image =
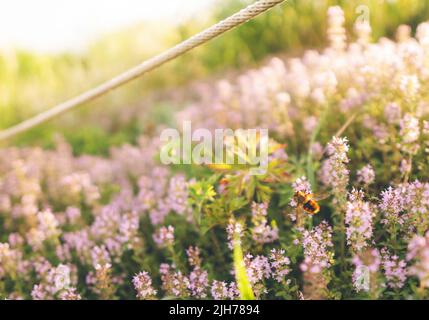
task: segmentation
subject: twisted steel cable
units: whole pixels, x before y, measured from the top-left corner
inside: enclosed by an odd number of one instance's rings
[[[261,0],[252,4],[229,17],[169,49],[101,84],[81,94],[63,102],[33,117],[0,132],[0,140],[5,140],[41,124],[74,108],[82,104],[93,100],[107,93],[112,90],[125,84],[177,57],[242,24],[248,21],[271,8],[285,1],[286,0]]]

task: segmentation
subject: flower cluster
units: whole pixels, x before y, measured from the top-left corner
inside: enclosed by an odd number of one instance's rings
[[[237,240],[239,244],[240,242],[241,244],[241,239],[243,235],[244,227],[243,223],[239,221],[235,221],[234,219],[231,219],[228,224],[226,229],[228,241],[228,246],[231,251],[234,247],[234,242],[235,244]]]
[[[223,281],[213,280],[211,287],[211,293],[212,297],[216,300],[232,300],[236,299],[239,295],[237,287],[235,283],[233,282],[229,283],[229,284]]]
[[[247,270],[247,275],[250,282],[252,286],[255,296],[260,297],[264,294],[266,294],[267,290],[263,281],[271,277],[271,267],[268,258],[264,256],[260,255],[254,257],[250,254],[247,254],[244,259],[245,266]]]
[[[331,141],[326,148],[326,153],[328,157],[322,164],[320,171],[320,178],[322,182],[326,185],[330,187],[337,192],[343,192],[345,191],[349,181],[349,171],[346,166],[349,160],[347,154],[349,149],[348,142],[347,138],[343,138],[333,137]]]
[[[153,239],[156,244],[160,247],[169,247],[173,245],[174,243],[174,227],[170,225],[171,226],[164,227],[166,226],[161,227],[153,236]]]
[[[186,250],[188,257],[189,265],[193,267],[193,269],[189,276],[189,288],[193,297],[201,299],[207,297],[207,290],[209,283],[208,276],[208,272],[202,269],[201,265],[200,250],[198,247],[189,247],[187,251]]]
[[[289,267],[290,263],[290,259],[285,255],[285,251],[283,249],[277,250],[279,249],[272,249],[270,255],[270,257],[272,273],[273,278],[278,282],[281,283],[285,281],[285,276],[289,275],[290,269]]]
[[[252,220],[253,224],[252,233],[253,240],[257,242],[262,244],[266,243],[270,243],[278,239],[278,230],[277,226],[269,226],[267,219],[267,211],[268,205],[265,203],[261,203],[259,204],[255,202],[252,205]]]
[[[410,269],[410,274],[418,277],[420,281],[421,287],[429,287],[429,231],[423,236],[415,236],[410,242],[408,246],[407,261],[414,261]]]
[[[418,142],[420,135],[420,130],[419,119],[408,113],[400,120],[400,131],[399,133],[401,138],[400,147],[403,152],[410,154],[416,154],[420,146],[419,146]]]
[[[137,291],[137,297],[141,299],[148,299],[156,297],[157,291],[153,289],[152,284],[152,280],[148,273],[149,272],[143,271],[137,274],[133,277],[132,282],[136,291]]]
[[[66,265],[60,264],[56,268],[52,268],[48,271],[46,271],[46,275],[42,282],[34,286],[31,292],[32,298],[37,300],[41,300],[58,298],[64,300],[80,300],[80,295],[76,292],[76,288],[71,285],[76,282],[75,278],[72,279],[72,272],[70,267]]]
[[[325,220],[322,223],[311,230],[310,231],[306,230],[303,233],[303,238],[302,242],[304,250],[304,260],[301,266],[301,270],[305,272],[315,273],[319,273],[328,268],[333,264],[333,258],[334,254],[332,250],[333,249],[332,234],[332,229]]]
[[[172,123],[190,120],[193,127],[215,130],[219,128],[267,128],[276,144],[275,148],[270,144],[269,166],[265,175],[250,176],[247,166],[227,166],[223,169],[200,166],[167,167],[159,163],[160,141],[158,135],[163,126],[157,123],[131,144],[113,146],[105,156],[80,154],[60,137],[49,150],[36,147],[1,147],[0,155],[0,299],[209,299],[238,299],[241,295],[235,269],[241,247],[246,276],[256,298],[314,299],[335,298],[427,298],[429,285],[429,94],[429,23],[419,25],[414,38],[408,25],[398,27],[396,41],[384,38],[373,43],[369,21],[360,20],[355,23],[356,42],[346,42],[345,15],[339,6],[329,8],[327,21],[328,47],[323,50],[307,50],[301,56],[286,59],[272,58],[263,65],[220,80],[198,81],[185,89],[193,94],[172,91],[171,108],[184,95],[179,107],[171,113]],[[330,194],[320,204],[320,212],[313,214],[304,208],[319,200],[312,191]],[[221,190],[208,196],[196,191],[195,185],[201,185],[200,190]]]
[[[391,255],[386,248],[381,249],[382,260],[382,264],[387,282],[387,284],[390,288],[394,288],[399,289],[403,287],[407,277],[406,263],[405,260],[401,259],[396,255]]]
[[[362,291],[369,291],[370,289],[371,282],[374,282],[374,276],[371,277],[371,275],[375,275],[379,270],[381,263],[381,256],[379,250],[374,248],[370,248],[363,251],[358,254],[354,255],[353,260],[353,264],[355,265],[355,269],[353,275],[353,283],[354,287],[357,292]]]
[[[364,185],[369,185],[373,183],[375,179],[375,173],[373,167],[369,164],[366,165],[357,171],[357,180],[358,182],[363,184]]]
[[[423,183],[417,180],[412,182],[400,184],[395,188],[390,187],[381,193],[381,201],[379,206],[384,215],[383,223],[393,226],[400,226],[401,230],[407,235],[417,231],[421,233],[425,232],[429,227],[429,219],[427,215],[429,211],[429,201],[427,197],[429,194],[429,183]]]
[[[188,277],[181,272],[176,270],[176,266],[167,264],[163,263],[165,264],[161,264],[159,272],[161,273],[162,288],[167,296],[171,296],[179,298],[187,298],[190,294],[189,289],[190,283]]]
[[[368,242],[371,238],[373,233],[373,223],[374,213],[369,203],[363,200],[364,196],[363,192],[359,190],[353,189],[349,196],[349,201],[347,202],[347,206],[345,218],[345,222],[347,227],[346,233],[347,237],[347,242],[356,253],[368,246]]]
[[[308,194],[312,193],[310,184],[305,176],[303,176],[301,177],[296,179],[292,185],[294,192],[302,192],[306,194]],[[290,204],[292,207],[296,207],[298,205],[294,197],[292,197],[290,203]]]

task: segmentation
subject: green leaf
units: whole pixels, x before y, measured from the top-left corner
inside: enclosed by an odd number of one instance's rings
[[[243,254],[240,242],[237,238],[234,242],[234,265],[237,285],[240,293],[240,298],[243,300],[256,300],[249,280],[247,274],[244,261]]]
[[[230,212],[233,212],[238,210],[242,208],[248,204],[248,202],[246,198],[242,197],[235,197],[229,202],[229,206],[228,208]]]
[[[255,194],[256,184],[255,179],[253,177],[249,177],[249,179],[248,183],[246,187],[246,197],[248,201],[249,201],[253,200],[254,192]]]
[[[294,194],[294,190],[293,189],[290,185],[287,185],[277,192],[280,194],[279,206],[281,207],[289,204]]]

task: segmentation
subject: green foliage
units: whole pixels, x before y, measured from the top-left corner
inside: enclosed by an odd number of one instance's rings
[[[203,180],[195,182],[189,186],[189,202],[194,209],[193,218],[194,216],[194,221],[199,227],[201,224],[202,207],[208,202],[213,202],[216,195],[216,191],[214,190],[212,182],[210,182],[214,180],[213,178],[208,180]]]
[[[237,285],[240,292],[240,296],[242,300],[254,300],[255,298],[252,287],[248,278],[246,269],[244,261],[243,254],[241,246],[239,239],[234,240],[234,249],[233,253],[234,257],[234,266]]]

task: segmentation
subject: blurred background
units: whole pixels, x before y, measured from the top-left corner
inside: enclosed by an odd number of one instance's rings
[[[41,0],[36,1],[14,0],[2,0],[0,7],[0,129],[6,128],[42,111],[95,85],[183,40],[249,4],[253,0],[166,0],[162,1],[116,0],[69,1]],[[219,38],[173,61],[127,86],[123,87],[92,103],[19,136],[7,144],[52,146],[59,133],[71,143],[75,153],[106,154],[110,146],[135,141],[137,136],[150,130],[152,122],[167,122],[172,109],[180,108],[192,99],[194,82],[218,79],[226,74],[256,66],[272,55],[289,56],[298,55],[306,48],[321,48],[325,43],[325,23],[327,6],[338,4],[345,10],[348,31],[352,38],[352,26],[359,13],[355,10],[362,5],[368,6],[374,37],[393,37],[397,25],[408,24],[414,28],[418,23],[429,19],[429,0],[374,0],[370,1],[290,0],[271,11]]]

